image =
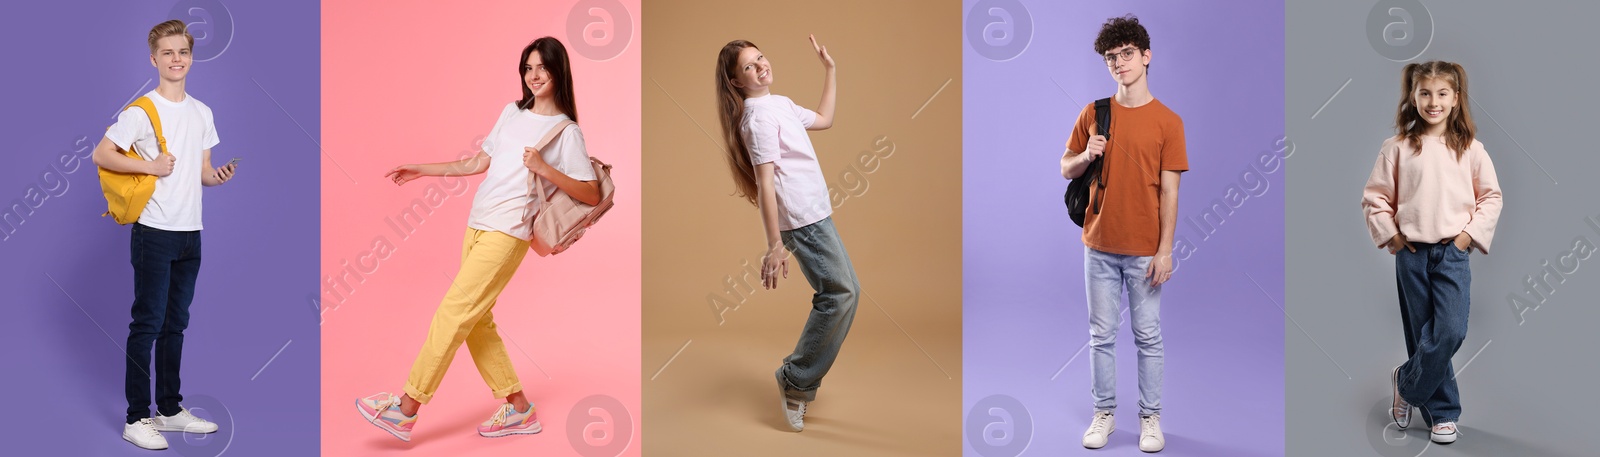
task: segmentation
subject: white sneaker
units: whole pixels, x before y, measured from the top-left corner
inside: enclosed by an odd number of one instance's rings
[[[1112,411],[1096,411],[1090,426],[1084,434],[1082,443],[1085,448],[1092,449],[1098,449],[1102,447],[1107,443],[1109,435],[1115,430],[1115,423],[1114,416]]]
[[[1391,374],[1392,397],[1391,416],[1399,430],[1405,430],[1409,427],[1411,407],[1399,394],[1397,377],[1399,366]]]
[[[780,372],[775,374],[778,384],[780,396],[780,406],[785,416],[786,422],[793,431],[798,432],[804,430],[804,416],[806,413],[807,402],[801,400],[790,398],[787,393],[786,383],[782,378]]]
[[[159,431],[171,431],[202,434],[212,433],[218,431],[217,424],[195,416],[185,408],[173,416],[162,416],[158,414],[153,420],[154,428]]]
[[[168,448],[168,443],[164,437],[157,431],[151,418],[144,418],[134,423],[125,425],[124,431],[122,437],[127,441],[141,448],[151,450],[162,450]]]
[[[1457,426],[1455,422],[1441,422],[1433,425],[1430,435],[1431,442],[1442,444],[1449,444],[1455,442],[1458,435]]]
[[[792,430],[798,432],[804,430],[804,418],[807,406],[806,402],[798,400],[785,398],[783,406],[786,420]]]
[[[1158,452],[1164,448],[1164,435],[1160,427],[1160,419],[1159,415],[1146,416],[1141,418],[1141,433],[1139,443],[1139,447],[1141,451],[1149,453]]]

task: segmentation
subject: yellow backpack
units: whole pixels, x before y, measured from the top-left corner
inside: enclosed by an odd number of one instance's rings
[[[157,176],[141,173],[122,173],[99,167],[98,173],[103,192],[108,204],[108,210],[102,216],[111,215],[120,226],[138,221],[141,214],[155,190]],[[161,155],[169,155],[156,108],[148,97],[139,97],[126,108],[138,107],[145,112],[152,125]],[[121,151],[124,156],[140,160],[145,160],[133,148],[131,143],[129,149]]]

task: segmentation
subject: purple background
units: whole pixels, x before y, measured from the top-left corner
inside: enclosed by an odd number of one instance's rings
[[[12,48],[3,78],[9,112],[0,126],[8,147],[6,166],[0,167],[0,201],[8,208],[35,186],[55,192],[18,226],[0,225],[0,290],[9,331],[0,332],[4,371],[0,384],[8,402],[6,455],[155,455],[122,441],[124,352],[132,296],[127,227],[99,216],[105,209],[94,166],[86,158],[123,104],[156,86],[145,39],[150,27],[168,18],[193,19],[171,13],[201,6],[220,30],[231,16],[232,35],[196,41],[197,59],[227,43],[220,56],[193,64],[186,92],[212,107],[221,142],[213,151],[216,166],[241,156],[237,177],[226,185],[205,189],[203,262],[186,337],[183,373],[185,405],[222,425],[221,432],[186,440],[176,433],[164,433],[172,446],[167,455],[208,456],[315,455],[318,451],[319,319],[315,305],[318,263],[319,7],[315,1],[230,2],[186,1],[180,10],[173,1],[109,2],[21,2],[8,5],[0,36]],[[50,171],[64,153],[85,157],[72,168]]]
[[[1083,278],[1081,230],[1068,219],[1061,198],[1067,183],[1059,174],[1059,159],[1081,107],[1115,92],[1115,85],[1091,44],[1105,19],[1133,12],[1152,34],[1151,91],[1184,119],[1191,170],[1183,175],[1176,240],[1196,246],[1164,288],[1162,317],[1166,359],[1162,422],[1168,444],[1162,455],[1252,456],[1283,455],[1283,238],[1282,161],[1266,175],[1271,185],[1263,196],[1247,198],[1208,239],[1188,221],[1240,183],[1242,174],[1283,136],[1283,4],[1279,2],[1066,2],[1024,1],[1034,27],[1027,50],[1012,60],[996,62],[976,53],[970,30],[964,38],[964,420],[967,438],[995,419],[972,407],[985,396],[1006,395],[1021,401],[1032,430],[1016,430],[1015,439],[1029,440],[1023,455],[1138,455],[1136,351],[1126,316],[1118,337],[1118,425],[1107,447],[1095,452],[1081,447],[1081,435],[1092,416],[1089,364],[1088,329]],[[1018,455],[1013,453],[984,453],[965,438],[966,455]],[[989,4],[974,12],[975,0],[966,0],[963,15],[986,14]]]

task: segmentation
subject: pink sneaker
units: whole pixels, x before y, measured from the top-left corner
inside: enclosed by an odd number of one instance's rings
[[[486,437],[499,437],[516,434],[535,434],[540,432],[542,428],[536,417],[536,409],[531,402],[527,411],[517,412],[511,403],[503,403],[489,420],[481,424],[477,428],[479,435]]]
[[[382,392],[357,401],[358,410],[366,420],[393,435],[400,440],[409,442],[413,426],[417,419],[416,415],[408,416],[401,413],[401,397],[386,392]]]

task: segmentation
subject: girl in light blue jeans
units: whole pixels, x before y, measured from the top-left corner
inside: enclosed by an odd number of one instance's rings
[[[786,277],[788,250],[798,258],[805,277],[816,292],[812,301],[812,310],[793,353],[786,357],[775,373],[783,414],[792,431],[802,431],[807,404],[815,399],[816,390],[834,362],[853,319],[861,290],[850,260],[831,218],[832,207],[824,178],[807,131],[832,127],[836,97],[834,61],[812,36],[811,42],[825,70],[823,93],[817,112],[801,107],[785,96],[770,93],[774,68],[761,51],[749,41],[735,40],[725,45],[719,53],[715,76],[721,124],[728,149],[729,164],[740,195],[759,208],[767,241],[761,274],[764,289],[776,288],[779,277]]]

